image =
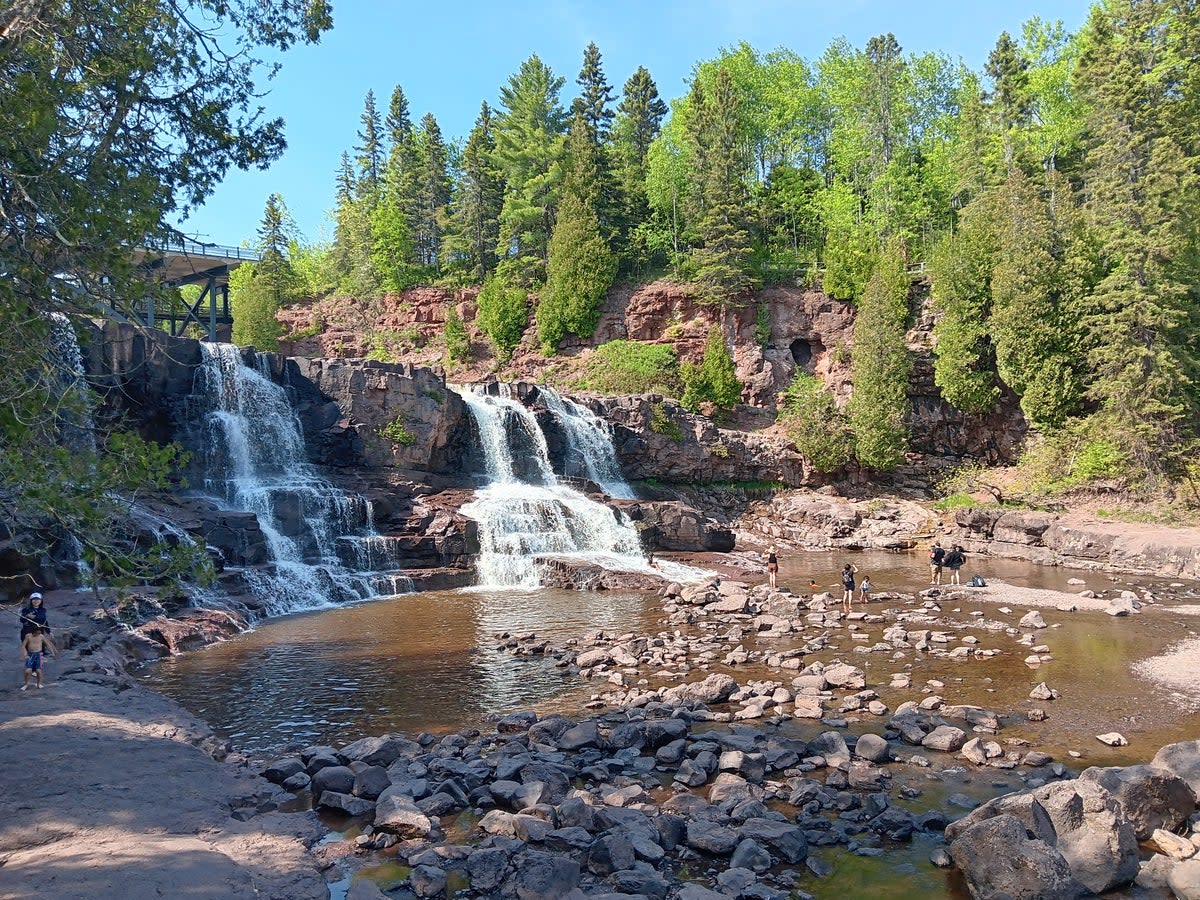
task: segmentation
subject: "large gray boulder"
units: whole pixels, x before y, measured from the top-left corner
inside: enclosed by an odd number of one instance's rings
[[[1136,765],[1125,767],[1091,767],[1080,774],[1079,781],[1092,782],[1100,786],[1120,802],[1124,819],[1133,826],[1137,840],[1147,840],[1157,827],[1173,832],[1196,808],[1195,792],[1186,781],[1165,769],[1149,765]]]
[[[1038,839],[1052,845],[1056,842],[1057,837],[1054,826],[1047,812],[1036,799],[1028,791],[1001,796],[985,803],[945,827],[944,836],[947,843],[951,843],[967,830],[976,824],[1001,815],[1012,816],[1022,823],[1029,837]]]
[[[736,681],[727,673],[712,673],[702,681],[683,684],[667,689],[663,695],[665,701],[672,702],[694,700],[708,704],[726,701],[738,688]]]
[[[1133,881],[1139,871],[1139,853],[1133,827],[1122,817],[1122,805],[1109,793],[1094,782],[1077,779],[1070,781],[1054,783],[1035,789],[1034,796],[1050,817],[1056,832],[1055,847],[1067,860],[1074,878],[1091,892],[1098,894]]]
[[[376,829],[392,833],[404,838],[419,837],[427,837],[433,830],[433,823],[416,805],[413,798],[398,791],[395,786],[390,786],[376,800],[374,824]]]
[[[1170,744],[1161,748],[1151,762],[1152,766],[1163,769],[1181,778],[1188,783],[1195,795],[1200,796],[1200,740],[1191,740]]]
[[[368,764],[386,767],[402,756],[417,754],[421,749],[419,745],[398,735],[384,735],[364,738],[345,746],[337,752],[346,762],[361,761]]]
[[[1073,878],[1069,864],[1060,852],[1043,841],[1029,838],[1023,824],[1013,816],[1000,815],[972,825],[950,845],[950,856],[962,873],[972,897],[978,900],[1074,900],[1085,892]]]
[[[529,851],[515,859],[517,871],[514,881],[516,896],[522,900],[561,900],[578,885],[580,877],[580,864],[569,857],[536,851]]]

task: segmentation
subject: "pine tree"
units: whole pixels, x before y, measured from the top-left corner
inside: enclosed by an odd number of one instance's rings
[[[396,85],[390,99],[388,112],[384,122],[384,126],[389,144],[389,150],[393,150],[397,147],[406,144],[411,138],[413,131],[408,101],[401,85]]]
[[[426,113],[415,136],[415,156],[417,183],[415,201],[415,227],[412,235],[418,263],[438,272],[442,262],[441,247],[443,227],[450,194],[450,180],[447,173],[447,149],[442,139],[440,128],[434,115]]]
[[[567,332],[582,337],[590,336],[598,323],[604,299],[616,274],[617,260],[605,237],[599,214],[602,192],[598,158],[602,152],[592,139],[592,131],[582,110],[576,110],[568,137],[560,203],[548,253],[547,278],[537,313],[539,337],[544,352],[551,355]]]
[[[694,251],[695,279],[701,302],[726,304],[753,286],[747,268],[751,246],[748,229],[750,214],[745,182],[746,166],[738,140],[738,97],[728,70],[722,67],[718,73],[711,96],[705,96],[697,78],[693,81],[691,133],[697,185],[691,215],[701,246]]]
[[[615,142],[619,165],[619,188],[624,201],[623,218],[626,229],[645,221],[650,213],[646,187],[647,154],[660,129],[661,123],[668,110],[667,105],[659,96],[656,85],[647,69],[640,66],[625,83],[616,126]]]
[[[499,360],[506,361],[520,342],[528,323],[528,296],[522,287],[506,284],[500,276],[494,274],[486,280],[477,300],[478,306],[476,324],[491,340]]]
[[[875,269],[857,306],[852,343],[852,393],[847,412],[855,436],[856,456],[865,467],[878,471],[891,469],[903,462],[907,444],[905,420],[908,410],[908,391],[911,360],[905,341],[908,312],[909,278],[905,267],[902,246],[894,237],[885,245]]]
[[[1118,0],[1092,9],[1076,82],[1088,106],[1083,181],[1086,209],[1099,237],[1105,274],[1089,298],[1090,312],[1085,323],[1092,336],[1090,399],[1098,405],[1098,421],[1141,470],[1153,475],[1178,462],[1195,436],[1200,365],[1197,360],[1197,265],[1200,242],[1193,222],[1200,195],[1200,154],[1195,139],[1200,88],[1191,59],[1200,40],[1200,28],[1194,8],[1180,4]]]
[[[485,101],[469,136],[460,160],[461,174],[453,190],[452,205],[445,242],[450,255],[472,273],[476,281],[482,283],[487,274],[495,268],[500,216],[504,193],[504,183],[493,159],[495,148],[492,111]]]
[[[364,103],[364,110],[360,118],[362,127],[358,132],[359,144],[355,146],[360,175],[359,184],[360,196],[367,198],[372,204],[377,197],[381,181],[382,147],[381,124],[373,90],[368,90]]]
[[[505,182],[505,196],[501,216],[497,254],[503,261],[509,277],[527,286],[544,279],[547,248],[552,226],[565,115],[558,98],[565,79],[556,76],[535,54],[526,60],[501,90],[501,108],[495,127],[496,148],[494,158]]]
[[[1031,105],[1028,93],[1028,72],[1029,64],[1007,32],[1002,32],[989,56],[985,69],[986,74],[992,79],[994,87],[990,95],[996,112],[1003,141],[1005,166],[1010,172],[1014,166],[1015,147],[1014,143],[1018,129],[1027,123],[1030,117]]]
[[[263,350],[276,350],[281,329],[276,314],[278,308],[290,299],[297,287],[297,279],[288,256],[290,244],[295,234],[295,226],[280,194],[274,193],[268,197],[258,232],[257,250],[260,260],[235,270],[236,278],[231,278],[231,302],[234,321],[232,336],[234,343]]]
[[[607,82],[602,66],[601,54],[595,43],[589,43],[585,51],[582,68],[576,80],[581,90],[577,103],[581,110],[592,140],[599,145],[608,141],[614,113],[611,108],[613,99],[612,88]]]

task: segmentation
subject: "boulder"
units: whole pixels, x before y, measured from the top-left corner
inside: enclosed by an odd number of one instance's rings
[[[403,838],[426,837],[433,831],[433,823],[416,805],[412,797],[400,792],[393,786],[386,789],[378,798],[375,805],[374,825],[376,829],[397,835]]]
[[[465,866],[472,890],[478,893],[489,893],[498,888],[506,876],[509,864],[508,856],[502,849],[475,849],[466,859]]]
[[[995,900],[1074,900],[1085,892],[1074,880],[1069,864],[1061,853],[1043,841],[1028,837],[1024,825],[1013,816],[1000,815],[973,825],[957,837],[949,847],[950,856],[962,874],[973,897]]]
[[[357,796],[372,800],[376,800],[390,785],[390,779],[386,769],[380,766],[366,766],[355,774],[352,791]]]
[[[944,829],[944,837],[947,843],[951,843],[967,830],[976,824],[1001,815],[1006,815],[1014,818],[1022,824],[1030,838],[1036,838],[1052,845],[1056,840],[1056,833],[1052,822],[1047,812],[1030,792],[1022,792],[1002,796],[989,801],[973,810],[963,817],[946,825]]]
[[[606,876],[631,867],[635,860],[635,852],[632,844],[626,836],[618,832],[606,834],[595,840],[588,849],[587,868],[595,875]]]
[[[375,808],[374,802],[348,794],[326,790],[319,795],[317,806],[342,812],[346,815],[355,817],[368,816]]]
[[[702,681],[683,684],[668,689],[663,692],[663,699],[668,702],[699,701],[707,704],[725,702],[738,688],[737,682],[727,673],[712,673]]]
[[[739,842],[738,832],[714,822],[702,820],[696,820],[688,823],[686,827],[686,841],[689,847],[716,855],[730,855],[734,850]]]
[[[514,881],[515,892],[519,900],[561,900],[578,885],[581,873],[579,864],[569,857],[536,851],[529,851],[522,854],[515,860],[517,871]]]
[[[343,747],[338,751],[339,755],[348,762],[359,761],[372,765],[387,767],[404,755],[411,755],[420,751],[419,745],[398,735],[384,735],[375,737],[367,737]]]
[[[1152,766],[1165,770],[1183,779],[1197,796],[1200,796],[1200,740],[1189,740],[1166,745],[1158,751],[1151,762]]]
[[[829,766],[834,767],[848,764],[850,760],[850,752],[842,735],[835,731],[826,731],[808,743],[808,754],[823,756]]]
[[[748,819],[743,823],[738,832],[743,841],[747,840],[770,847],[783,859],[790,864],[795,864],[804,859],[808,851],[807,843],[803,830],[798,826],[792,823],[771,818],[756,817]]]
[[[280,784],[295,775],[306,772],[304,763],[297,757],[282,757],[270,763],[262,773],[266,779],[276,784]]]
[[[1200,860],[1190,859],[1178,863],[1173,866],[1167,876],[1167,884],[1178,900],[1200,900]]]
[[[1041,786],[1032,792],[1050,819],[1056,832],[1055,846],[1068,862],[1073,878],[1093,893],[1101,893],[1132,882],[1139,870],[1138,847],[1133,828],[1121,816],[1121,806],[1109,793],[1093,782],[1078,779]]]
[[[330,766],[321,769],[312,775],[312,789],[314,794],[319,794],[326,791],[351,794],[355,783],[355,774],[350,768],[343,766]]]
[[[1120,802],[1124,819],[1131,824],[1139,841],[1148,839],[1155,829],[1175,830],[1196,808],[1195,795],[1188,783],[1173,774],[1152,765],[1137,765],[1126,767],[1092,767],[1081,773],[1079,781],[1092,782],[1100,786]]]
[[[964,744],[967,736],[963,730],[953,726],[941,725],[923,737],[921,745],[927,748],[944,752],[953,752],[959,750]]]

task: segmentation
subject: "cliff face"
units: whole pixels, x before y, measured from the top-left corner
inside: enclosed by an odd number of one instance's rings
[[[843,406],[853,392],[851,370],[854,306],[811,289],[775,286],[757,292],[746,306],[726,310],[698,304],[683,285],[663,280],[637,288],[619,287],[609,293],[596,332],[586,339],[567,337],[554,358],[545,358],[536,344],[536,328],[531,326],[506,368],[505,378],[559,384],[566,388],[581,375],[594,348],[611,340],[624,339],[672,346],[681,360],[699,361],[711,327],[719,323],[731,344],[744,402],[767,415],[750,421],[747,430],[757,431],[770,426],[779,396],[798,370],[819,377]],[[474,361],[454,368],[454,379],[466,383],[485,380],[496,367],[486,337],[474,328],[476,291],[420,288],[367,303],[330,298],[308,308],[281,311],[280,318],[293,333],[324,323],[324,331],[283,346],[287,352],[300,355],[355,356],[370,351],[368,332],[396,358],[416,366],[441,366],[444,362],[440,336],[448,310],[453,307],[466,322],[473,341]],[[909,390],[911,448],[915,453],[957,461],[966,457],[993,465],[1014,461],[1026,426],[1013,396],[1004,395],[991,413],[970,415],[947,405],[934,383],[932,345],[933,316],[926,285],[917,282],[913,291],[914,325],[906,340],[914,358]],[[762,477],[791,484],[811,483],[811,474],[801,474],[784,453],[775,469],[789,474]],[[721,470],[722,465],[694,461],[702,469]],[[646,446],[654,453],[653,439]]]

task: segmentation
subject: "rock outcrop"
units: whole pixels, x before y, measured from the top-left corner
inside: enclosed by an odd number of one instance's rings
[[[1118,522],[1078,522],[1054,513],[984,507],[958,510],[946,533],[948,538],[972,551],[1028,560],[1038,564],[1152,574],[1171,577],[1200,578],[1200,529],[1140,529],[1136,526]]]

